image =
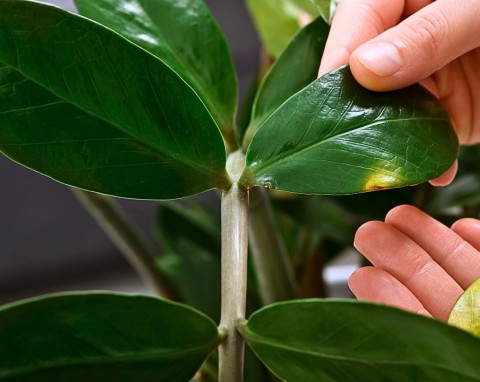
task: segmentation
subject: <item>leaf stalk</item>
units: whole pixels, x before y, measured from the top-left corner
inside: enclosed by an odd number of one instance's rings
[[[145,240],[114,199],[107,196],[75,188],[71,188],[72,192],[105,232],[144,282],[152,287],[157,294],[162,297],[173,300],[179,300],[179,296],[171,284],[162,274],[156,264],[156,256]]]
[[[295,273],[291,262],[289,258],[286,246],[279,232],[271,205],[264,189],[257,187],[250,190],[250,205],[249,209],[250,217],[249,225],[250,241],[250,248],[260,292],[260,296],[264,305],[268,305],[275,302],[294,299],[299,296],[299,289],[295,277]]]
[[[227,171],[232,179],[232,187],[222,193],[221,211],[222,217],[222,268],[221,315],[220,330],[225,331],[227,335],[219,350],[219,381],[226,382],[243,382],[244,340],[235,328],[235,321],[245,318],[247,281],[248,230],[248,193],[247,189],[239,185],[239,179],[245,167],[245,157],[241,151],[236,151],[230,155],[227,161]]]

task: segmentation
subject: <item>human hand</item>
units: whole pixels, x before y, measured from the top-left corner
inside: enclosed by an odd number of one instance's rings
[[[385,222],[373,221],[366,223],[358,229],[354,243],[357,249],[366,256],[373,266],[360,268],[353,273],[349,281],[350,288],[358,299],[391,305],[407,310],[446,321],[457,299],[470,284],[480,277],[480,220],[465,218],[457,221],[450,229],[415,207],[404,205],[392,209],[386,217]]]
[[[349,63],[354,76],[363,86],[376,91],[394,90],[418,82],[435,94],[448,113],[462,145],[480,143],[480,51],[480,33],[477,33],[480,20],[480,0],[392,0],[388,2],[377,0],[342,0],[336,10],[320,68],[320,75],[332,70],[341,65]],[[456,165],[445,175],[431,182],[435,185],[444,185],[450,183],[456,173]]]

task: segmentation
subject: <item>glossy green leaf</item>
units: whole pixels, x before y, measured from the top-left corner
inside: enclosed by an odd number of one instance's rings
[[[229,182],[225,170],[225,148],[219,130],[201,101],[188,85],[164,63],[110,30],[84,18],[54,7],[38,3],[10,0],[2,0],[0,6],[0,80],[0,150],[12,159],[64,183],[93,191],[124,197],[144,199],[163,199],[176,198],[218,187],[227,187]]]
[[[319,12],[321,16],[327,23],[331,24],[332,18],[338,4],[340,0],[313,0],[316,5]]]
[[[292,192],[318,194],[348,194],[402,186],[419,183],[438,176],[448,169],[455,159],[458,151],[458,141],[446,113],[432,95],[418,85],[393,92],[377,93],[366,90],[355,81],[348,67],[343,67],[323,76],[290,98],[266,120],[252,140],[247,153],[247,169],[242,181],[249,187],[256,185]]]
[[[262,123],[284,102],[291,96],[309,84],[317,78],[319,63],[323,54],[324,49],[329,30],[328,26],[320,17],[302,29],[301,29],[274,63],[264,79],[258,91],[254,102],[251,121],[244,140],[244,146],[247,147],[252,137],[258,130]]]
[[[391,382],[422,381],[449,382],[454,381],[471,382],[480,380],[480,364],[478,355],[480,340],[465,332],[442,322],[389,307],[348,300],[301,300],[272,305],[253,314],[248,321],[239,325],[239,329],[249,345],[257,355],[280,379],[291,382],[320,381],[387,381]]]
[[[80,13],[111,28],[161,59],[186,81],[199,95],[216,121],[230,146],[235,147],[234,123],[237,101],[237,81],[230,52],[219,28],[203,0],[186,0],[182,1],[172,0],[74,0]]]
[[[247,5],[263,44],[267,51],[276,58],[281,53],[295,34],[301,28],[300,21],[302,15],[308,15],[312,18],[316,17],[318,13],[317,9],[310,0],[247,0]]]
[[[206,358],[218,345],[220,340],[216,325],[207,317],[189,307],[149,296],[106,293],[68,293],[41,297],[4,306],[0,311],[0,381],[69,381],[151,381],[188,381]]]
[[[449,316],[448,323],[471,333],[479,337],[480,337],[480,279],[478,279],[472,284],[471,284],[459,298],[455,304]]]

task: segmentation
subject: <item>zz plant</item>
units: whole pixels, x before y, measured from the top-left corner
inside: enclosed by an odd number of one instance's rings
[[[208,380],[197,370],[218,347],[219,381],[243,381],[243,355],[245,342],[273,374],[285,381],[403,381],[407,380],[472,381],[480,379],[480,365],[477,354],[480,343],[476,337],[452,326],[389,307],[348,300],[301,299],[272,303],[246,317],[249,197],[264,198],[264,188],[302,194],[351,194],[421,183],[444,172],[456,158],[458,143],[445,112],[428,92],[418,86],[380,95],[365,90],[355,82],[346,66],[316,79],[316,73],[329,27],[320,17],[300,31],[278,57],[257,91],[247,129],[236,128],[237,84],[231,56],[219,28],[202,0],[75,0],[80,16],[46,4],[19,0],[0,0],[0,149],[7,157],[58,181],[83,190],[125,198],[159,200],[177,199],[215,189],[221,192],[222,261],[221,318],[219,325],[206,315],[185,304],[150,296],[97,292],[48,295],[10,304],[0,309],[0,381],[171,381]],[[270,272],[285,281],[285,291],[274,285],[273,301],[296,296],[281,256]],[[269,269],[260,270],[268,279]],[[252,241],[259,242],[253,231]]]

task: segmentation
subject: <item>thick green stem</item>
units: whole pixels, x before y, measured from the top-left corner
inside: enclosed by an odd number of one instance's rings
[[[219,382],[241,382],[243,377],[244,340],[235,328],[235,322],[245,318],[247,279],[248,229],[248,190],[238,186],[238,180],[242,173],[245,165],[245,158],[241,152],[237,151],[229,156],[227,163],[227,170],[233,182],[232,186],[228,191],[224,191],[222,195],[222,289],[221,296],[222,300],[220,330],[225,333],[226,337],[219,350]]]
[[[72,188],[73,193],[102,228],[125,257],[134,269],[143,280],[154,289],[157,294],[165,298],[177,300],[178,296],[168,280],[161,274],[156,265],[155,254],[149,247],[140,233],[130,221],[126,215],[113,199],[103,195]]]
[[[251,254],[259,286],[260,295],[262,302],[266,305],[279,301],[294,299],[298,297],[299,293],[292,264],[289,258],[285,244],[280,236],[270,203],[264,189],[258,187],[250,190],[250,220],[249,225]]]

